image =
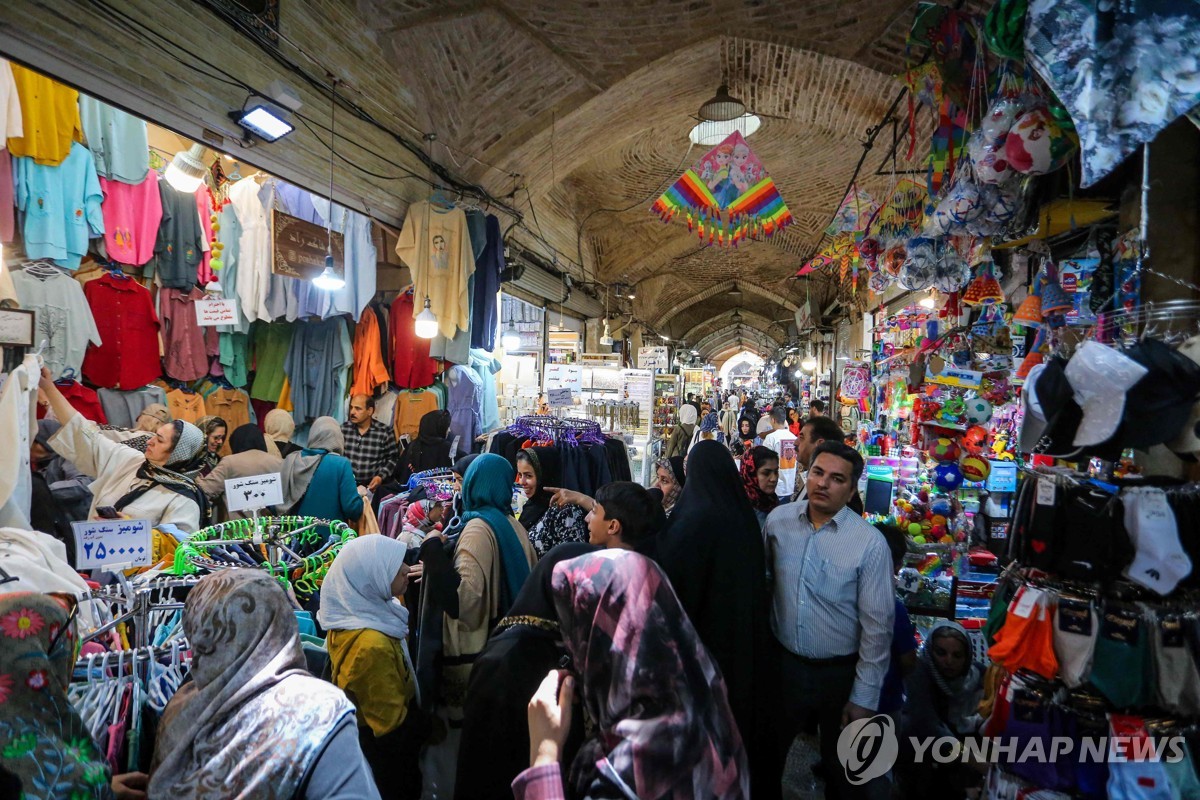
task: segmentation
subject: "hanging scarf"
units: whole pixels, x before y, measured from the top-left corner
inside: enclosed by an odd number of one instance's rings
[[[229,569],[206,576],[189,594],[183,616],[183,629],[193,650],[192,681],[184,685],[171,700],[160,722],[148,796],[186,800],[214,797],[290,800],[335,729],[356,712],[341,690],[308,674],[300,642],[297,622],[285,593],[274,579],[257,569]]]
[[[471,463],[464,478],[462,494],[464,512],[461,518],[464,525],[472,519],[480,519],[491,529],[496,540],[505,582],[501,595],[500,614],[505,615],[529,575],[530,568],[524,551],[512,525],[511,509],[512,489],[516,474],[508,461],[496,454],[482,454]]]
[[[599,730],[580,749],[570,768],[570,783],[577,797],[749,798],[749,772],[744,746],[731,712],[722,676],[683,610],[667,578],[654,562],[629,550],[609,549],[563,562],[554,568],[552,586],[560,630],[580,681],[581,701]]]
[[[758,483],[757,470],[760,466],[754,457],[754,449],[749,449],[742,459],[740,471],[743,483],[752,506],[755,510],[768,513],[778,505],[778,496],[773,492],[769,493],[763,492]],[[777,461],[778,456],[774,456]]]
[[[93,800],[111,800],[109,770],[80,717],[69,702],[66,692],[74,662],[74,630],[63,631],[51,651],[51,640],[67,624],[68,612],[64,602],[51,595],[28,592],[0,595],[0,743],[0,767],[20,778],[27,800],[55,800],[66,797]]]

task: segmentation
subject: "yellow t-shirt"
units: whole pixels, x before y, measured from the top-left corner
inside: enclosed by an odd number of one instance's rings
[[[69,153],[73,139],[83,140],[77,91],[47,77],[12,62],[11,67],[21,107],[24,136],[7,139],[7,147],[12,155],[30,157],[38,164],[56,166],[62,163]]]
[[[371,629],[327,631],[326,645],[330,658],[333,683],[343,690],[355,705],[358,725],[370,727],[377,737],[397,729],[405,720],[409,701],[416,695],[415,679],[404,660],[401,642],[385,634]]]
[[[407,434],[411,440],[415,440],[418,434],[420,420],[427,412],[439,410],[438,396],[436,392],[428,390],[402,391],[397,397],[394,408],[395,421],[394,426],[397,439],[402,436]]]
[[[396,253],[409,268],[414,282],[414,319],[423,309],[424,298],[429,297],[432,312],[437,316],[439,333],[446,338],[453,338],[458,330],[469,330],[469,314],[468,280],[476,269],[464,210],[458,208],[440,209],[424,201],[411,205],[396,244]]]

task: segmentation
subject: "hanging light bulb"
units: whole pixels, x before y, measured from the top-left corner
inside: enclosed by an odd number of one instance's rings
[[[190,194],[195,192],[201,184],[207,169],[201,160],[205,151],[204,145],[192,144],[188,151],[180,151],[176,153],[166,170],[164,176],[167,182],[175,189],[180,192]]]
[[[334,79],[332,92],[333,104],[331,108],[330,145],[330,177],[329,204],[330,212],[327,224],[327,249],[323,271],[311,281],[315,287],[323,291],[329,292],[338,291],[344,288],[345,284],[344,278],[338,275],[334,269],[334,261],[332,253],[332,234],[334,171],[333,161],[335,144],[334,133],[336,121],[336,92],[337,80]]]
[[[338,291],[345,287],[345,280],[334,271],[332,254],[327,252],[325,259],[325,266],[322,272],[316,277],[311,280],[315,287],[324,291]]]
[[[817,365],[816,359],[810,354],[802,360],[801,365],[802,369],[806,371],[811,371],[815,369]]]
[[[515,351],[520,349],[521,345],[520,333],[516,328],[514,323],[510,321],[508,328],[503,333],[501,339],[502,348],[507,351]]]
[[[424,302],[424,308],[415,319],[415,333],[419,338],[432,339],[438,334],[438,321],[436,315],[432,312],[430,300],[426,295]]]
[[[927,296],[918,301],[918,305],[927,309],[933,309],[936,304],[936,300],[934,296],[933,289]]]

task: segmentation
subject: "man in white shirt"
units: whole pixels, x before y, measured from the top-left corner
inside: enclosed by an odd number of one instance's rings
[[[786,502],[791,498],[795,485],[797,464],[796,445],[796,438],[788,429],[787,409],[779,404],[771,412],[770,417],[773,431],[763,438],[763,445],[774,451],[779,457],[779,480],[775,491],[781,501]]]
[[[880,694],[889,663],[895,613],[890,550],[883,536],[847,506],[863,470],[862,456],[839,441],[826,441],[815,449],[807,481],[807,500],[783,505],[771,512],[764,528],[768,569],[772,583],[771,627],[782,649],[776,707],[779,750],[784,758],[797,733],[809,722],[816,721],[820,735],[820,751],[828,774],[825,798],[875,797],[871,783],[852,788],[839,764],[836,745],[841,728],[853,720],[871,717],[878,708]]]

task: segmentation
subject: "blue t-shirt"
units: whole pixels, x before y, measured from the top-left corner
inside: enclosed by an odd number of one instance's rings
[[[904,676],[901,671],[900,658],[916,650],[915,629],[911,622],[906,608],[900,599],[896,597],[894,624],[889,666],[881,690],[878,713],[887,714],[899,713],[903,705]]]

